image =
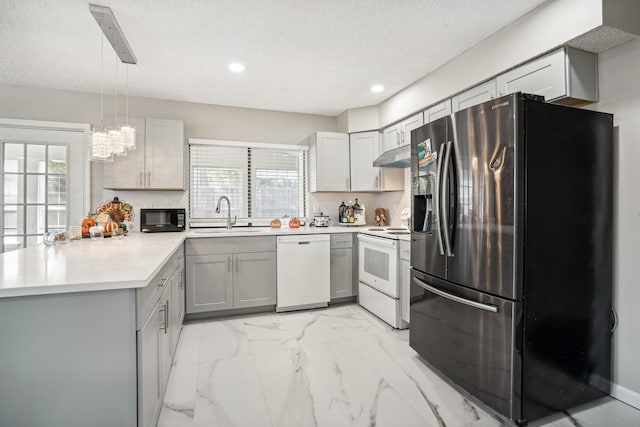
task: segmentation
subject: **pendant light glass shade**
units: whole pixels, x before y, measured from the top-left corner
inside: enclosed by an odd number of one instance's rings
[[[110,141],[112,153],[116,156],[126,156],[126,150],[125,146],[123,142],[121,133],[119,129],[110,129],[106,131]]]
[[[135,150],[136,146],[136,129],[128,125],[123,125],[120,129],[121,138],[124,146],[126,150]]]
[[[113,161],[111,142],[107,133],[101,131],[93,130],[90,135],[89,152],[89,161],[108,162]]]

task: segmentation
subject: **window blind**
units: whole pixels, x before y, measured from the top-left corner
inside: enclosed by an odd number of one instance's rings
[[[216,201],[223,195],[229,198],[231,206],[231,217],[238,216],[238,224],[267,225],[271,219],[284,216],[304,218],[307,204],[306,185],[306,147],[269,144],[216,141],[194,142],[190,141],[189,147],[190,167],[190,226],[201,226],[216,225],[226,218],[227,212],[225,203],[220,214],[215,214]]]

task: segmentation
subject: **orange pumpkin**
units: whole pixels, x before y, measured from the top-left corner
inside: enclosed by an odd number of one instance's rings
[[[301,226],[301,222],[298,218],[294,217],[289,222],[289,228],[294,228],[292,229],[298,228]]]
[[[88,236],[89,234],[89,229],[94,226],[96,225],[95,219],[88,217],[82,220],[82,234]]]
[[[115,222],[109,222],[111,223],[107,223],[103,226],[104,232],[110,233],[115,230],[119,227],[117,223]]]

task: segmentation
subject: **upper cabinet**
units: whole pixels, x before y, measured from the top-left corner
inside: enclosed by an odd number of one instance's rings
[[[423,112],[424,117],[423,120],[424,124],[426,124],[448,115],[452,113],[452,108],[451,99],[448,99],[440,103],[434,105]]]
[[[129,118],[136,128],[136,149],[128,152],[126,156],[116,157],[112,163],[106,163],[104,169],[104,184],[105,188],[121,190],[184,190],[184,154],[185,150],[183,121],[178,120]]]
[[[376,131],[356,133],[350,135],[350,162],[351,184],[351,191],[394,191],[403,189],[404,182],[403,169],[372,167],[373,162],[380,154],[380,133]]]
[[[452,105],[452,112],[456,112],[467,108],[490,100],[496,97],[497,92],[496,79],[491,79],[453,97],[451,101]]]
[[[316,132],[309,137],[309,166],[310,178],[309,183],[311,192],[322,191],[350,191],[349,136],[345,133],[323,132]]]
[[[555,102],[568,105],[573,105],[583,102],[596,102],[598,98],[597,73],[597,55],[592,53],[566,47],[554,51],[546,55],[507,72],[497,77],[498,95],[500,96],[519,91],[544,96],[546,101]]]
[[[403,190],[404,180],[404,174],[402,169],[373,167],[373,161],[380,155],[380,133],[375,131],[352,134],[327,132],[316,132],[309,137],[309,186],[311,192],[328,191],[334,192],[353,191],[369,192],[378,191],[390,191]]]
[[[418,113],[407,118],[402,121],[383,129],[382,134],[382,152],[385,152],[395,148],[410,144],[411,141],[410,136],[411,131],[423,125],[423,113]]]

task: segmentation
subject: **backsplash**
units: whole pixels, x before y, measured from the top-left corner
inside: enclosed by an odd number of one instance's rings
[[[385,209],[388,223],[391,226],[401,226],[400,213],[403,208],[410,208],[411,204],[410,195],[410,168],[404,168],[404,177],[405,187],[404,191],[399,191],[375,193],[363,193],[337,192],[333,193],[323,192],[309,193],[309,216],[321,212],[331,217],[331,225],[337,223],[338,213],[338,208],[343,200],[347,205],[349,201],[355,202],[356,197],[360,205],[365,204],[365,218],[368,225],[375,225],[375,208],[381,208]]]

